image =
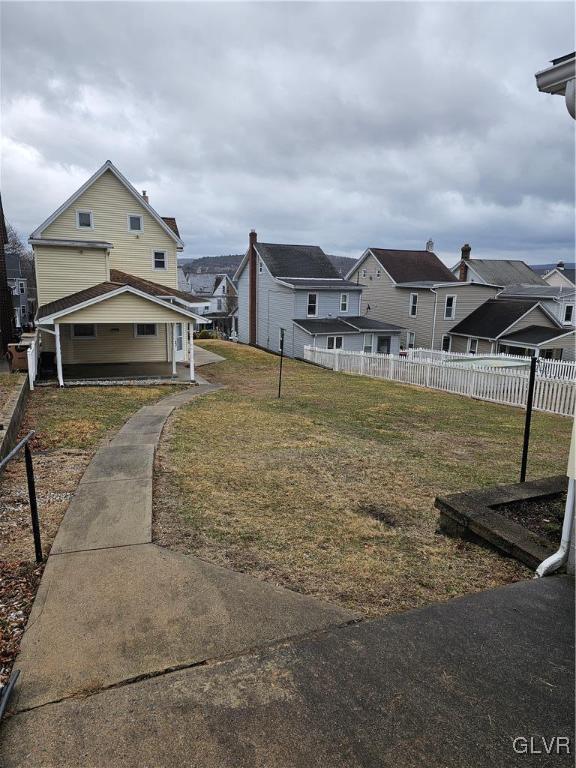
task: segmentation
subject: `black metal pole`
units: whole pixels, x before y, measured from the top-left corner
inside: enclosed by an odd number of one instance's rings
[[[284,340],[284,329],[280,329],[280,365],[279,369],[278,390],[278,394],[277,396],[279,400],[281,396],[282,374],[283,362]]]
[[[525,482],[526,476],[528,454],[530,435],[535,377],[538,358],[535,356],[531,358],[526,410],[523,446],[520,477],[520,482]]]
[[[24,447],[26,470],[29,496],[31,513],[34,542],[36,561],[38,563],[43,562],[39,522],[37,504],[34,475],[31,452],[28,443]]]

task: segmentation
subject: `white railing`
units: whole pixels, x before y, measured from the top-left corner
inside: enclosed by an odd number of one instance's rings
[[[540,358],[538,372],[542,377],[572,381],[576,380],[576,361],[555,360]],[[406,355],[409,360],[420,361],[441,361],[446,362],[464,360],[472,360],[473,356],[468,353],[448,352],[421,348],[407,350]],[[478,358],[490,358],[496,361],[493,367],[501,369],[497,362],[501,360],[510,363],[510,368],[514,368],[513,362],[518,361],[518,367],[528,367],[530,358],[526,356],[520,356],[501,353],[490,353],[485,355],[479,354]],[[484,363],[483,368],[490,368],[490,364]]]
[[[33,334],[22,336],[22,343],[30,345],[27,351],[28,374],[30,390],[33,390],[38,370],[38,363],[40,352],[39,334],[37,332]]]
[[[304,350],[304,359],[330,369],[346,373],[357,374],[431,388],[492,402],[525,408],[528,386],[528,372],[512,369],[477,367],[465,367],[451,364],[447,361],[415,360],[405,357],[338,350],[334,351],[306,346]],[[576,403],[576,382],[537,375],[535,385],[533,407],[538,410],[573,417]]]

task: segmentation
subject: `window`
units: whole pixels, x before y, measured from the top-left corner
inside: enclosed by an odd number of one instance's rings
[[[451,337],[448,335],[443,335],[442,338],[442,351],[446,352],[450,352],[451,346]]]
[[[367,274],[367,270],[364,268],[361,273],[362,278],[366,278]]]
[[[478,339],[476,338],[470,338],[468,342],[468,353],[471,354],[475,355],[477,353],[478,345]]]
[[[572,323],[574,315],[574,306],[572,305],[566,305],[564,309],[564,323]]]
[[[84,229],[93,229],[93,222],[92,211],[80,210],[76,210],[76,222],[77,228]]]
[[[368,353],[372,353],[373,347],[373,334],[369,333],[364,334],[363,347],[363,352]]]
[[[96,337],[96,326],[93,324],[74,324],[72,327],[72,334],[73,338],[92,339]]]
[[[327,347],[329,350],[340,349],[342,348],[342,336],[327,336]]]
[[[222,311],[222,300],[221,298],[217,298],[217,311]]]
[[[418,295],[417,293],[410,293],[409,310],[409,315],[412,317],[416,317],[417,313]]]
[[[19,292],[21,295],[25,294],[26,286],[26,285],[25,281],[19,281]]]
[[[131,232],[143,232],[143,216],[141,215],[130,214],[128,217],[128,230]]]
[[[26,307],[24,306],[21,307],[21,312],[22,318],[25,318],[27,313],[26,312]]]
[[[317,303],[318,295],[315,293],[308,293],[307,312],[307,317],[313,317],[317,315]]]
[[[381,271],[382,270],[378,269],[376,271],[376,278],[379,279],[381,278]]]
[[[342,293],[340,296],[340,312],[348,312],[348,309],[349,297],[348,293]]]
[[[153,255],[154,263],[154,270],[165,270],[167,266],[166,261],[167,261],[166,256],[166,251],[154,251]]]
[[[263,272],[263,264],[261,259],[259,259],[258,262],[258,271],[261,275]]]
[[[409,331],[407,334],[407,347],[412,350],[415,346],[415,332]]]
[[[445,301],[444,318],[445,320],[454,319],[455,317],[456,295],[447,295]]]
[[[156,325],[153,323],[145,323],[141,324],[135,324],[135,337],[145,337],[156,336],[157,332]]]

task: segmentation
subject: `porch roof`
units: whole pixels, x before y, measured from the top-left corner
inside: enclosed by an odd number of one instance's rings
[[[532,325],[518,331],[503,336],[500,340],[501,343],[521,344],[527,344],[531,346],[537,346],[550,343],[554,340],[570,336],[574,334],[574,329],[568,328],[563,330],[556,328],[551,328],[542,326]]]

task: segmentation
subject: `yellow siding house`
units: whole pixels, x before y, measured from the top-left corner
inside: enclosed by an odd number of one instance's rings
[[[206,303],[178,289],[177,254],[183,247],[175,219],[162,217],[151,207],[145,192],[139,193],[111,162],[107,162],[30,236],[35,258],[39,307],[36,319],[43,351],[54,352],[58,382],[64,386],[64,374],[75,378],[78,371],[97,371],[97,377],[107,377],[120,370],[141,374],[177,374],[177,364],[187,361],[190,381],[194,379],[194,355],[193,332],[195,326],[207,321],[196,312]]]

